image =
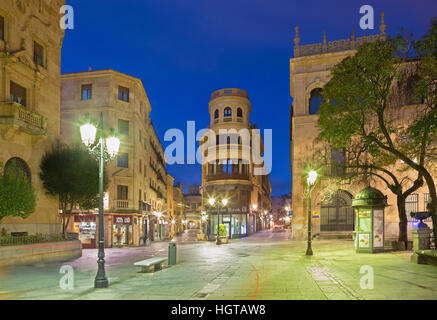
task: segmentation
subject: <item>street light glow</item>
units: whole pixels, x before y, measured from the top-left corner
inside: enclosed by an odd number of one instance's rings
[[[257,208],[257,204],[253,204],[252,207],[254,210]]]
[[[204,216],[203,214],[202,219],[204,222],[207,218],[207,216],[205,215]]]
[[[228,199],[224,198],[223,200],[222,198],[222,202],[223,206],[226,206],[228,202]]]
[[[208,201],[211,206],[213,206],[215,202],[215,199],[214,198],[210,198]]]
[[[307,184],[310,185],[314,185],[315,182],[317,178],[317,172],[313,170],[312,170],[308,172]]]
[[[95,126],[90,123],[86,123],[80,127],[81,138],[83,143],[88,147],[94,143],[96,137],[97,129]]]
[[[106,139],[106,147],[108,152],[111,157],[113,157],[117,154],[118,154],[120,143],[120,139],[114,136],[111,136]]]

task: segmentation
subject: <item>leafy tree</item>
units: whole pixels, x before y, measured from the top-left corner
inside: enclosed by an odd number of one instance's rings
[[[324,180],[328,179],[332,185],[331,189],[335,190],[343,187],[344,184],[360,184],[362,183],[369,184],[370,179],[376,179],[380,181],[396,196],[399,221],[399,233],[398,240],[406,245],[408,240],[407,231],[408,222],[405,205],[406,198],[422,186],[424,182],[422,176],[417,174],[411,173],[408,167],[404,165],[395,166],[396,159],[388,153],[384,156],[383,152],[378,159],[370,158],[366,150],[366,146],[358,141],[355,141],[343,150],[347,158],[340,161],[331,157],[331,148],[324,148],[318,151],[320,166],[325,166],[330,169],[330,173]]]
[[[6,216],[20,217],[24,219],[34,212],[36,204],[36,193],[27,176],[23,171],[18,169],[15,162],[13,162],[5,168],[0,163],[0,221]]]
[[[83,209],[89,209],[98,207],[99,193],[99,165],[98,160],[79,144],[70,146],[62,144],[58,141],[53,145],[52,149],[43,156],[40,166],[40,177],[46,190],[53,195],[58,195],[62,212],[63,233],[64,237],[70,220],[72,210],[75,205],[79,205]],[[106,188],[107,182],[107,178],[104,174],[104,188]]]
[[[437,203],[435,183],[431,174],[430,167],[434,160],[430,152],[436,141],[436,123],[435,74],[437,27],[435,18],[429,32],[419,41],[413,42],[410,37],[398,36],[387,41],[376,41],[362,46],[355,55],[344,59],[331,70],[332,77],[322,91],[323,101],[320,110],[319,127],[321,131],[319,138],[336,149],[348,148],[356,138],[364,147],[367,155],[378,164],[390,159],[392,163],[402,163],[417,172],[417,180],[424,179],[429,190],[433,215],[434,236],[437,236]],[[414,99],[420,96],[420,102],[412,101],[404,84],[413,82]],[[395,181],[394,190],[400,187]],[[400,110],[399,106],[410,105]],[[428,69],[433,62],[435,68]],[[416,59],[411,58],[416,54]],[[421,102],[425,101],[425,107]]]

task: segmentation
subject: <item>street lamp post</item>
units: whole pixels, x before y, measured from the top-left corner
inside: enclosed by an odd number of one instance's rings
[[[317,172],[313,170],[312,170],[308,172],[308,175],[307,182],[309,189],[308,212],[308,235],[306,255],[313,255],[313,253],[311,245],[312,236],[311,235],[311,195],[312,187],[314,184],[317,178]]]
[[[105,145],[110,158],[114,157],[118,152],[120,144],[120,140],[114,136],[107,137],[105,144],[103,129],[103,114],[100,112],[99,133],[99,141],[98,145],[92,148],[91,147],[94,143],[96,137],[97,129],[95,126],[90,123],[86,123],[80,127],[81,138],[83,143],[93,152],[97,146],[100,148],[99,152],[99,224],[98,228],[99,232],[98,243],[98,261],[97,259],[98,269],[94,284],[95,288],[106,288],[109,284],[105,271],[104,236],[104,221],[103,198],[103,193],[104,161]]]
[[[221,241],[219,231],[220,222],[219,215],[219,211],[220,201],[222,204],[225,208],[228,202],[228,199],[224,198],[220,200],[222,201],[217,200],[217,202],[215,198],[210,198],[208,201],[211,206],[214,206],[215,202],[217,205],[217,233],[216,244],[221,244]],[[222,223],[223,221],[223,212],[222,214]]]

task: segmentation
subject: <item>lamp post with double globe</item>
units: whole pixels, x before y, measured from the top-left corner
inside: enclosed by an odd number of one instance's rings
[[[210,198],[208,201],[211,207],[215,204],[217,205],[217,233],[216,244],[221,244],[221,241],[219,231],[220,222],[219,215],[219,210],[220,202],[224,208],[226,206],[228,202],[228,199],[224,198],[220,200],[221,199],[216,200],[215,198]],[[223,221],[223,212],[222,214],[222,223]]]
[[[120,140],[112,134],[104,140],[103,115],[104,114],[100,113],[100,121],[98,127],[95,126],[89,122],[80,127],[81,138],[83,142],[91,152],[95,152],[98,153],[99,159],[99,214],[98,237],[98,261],[97,259],[98,269],[95,279],[95,288],[104,288],[108,287],[109,283],[105,273],[104,246],[104,222],[103,199],[103,183],[104,169],[105,151],[106,151],[110,159],[114,158],[118,152],[120,144]],[[99,130],[99,142],[94,146],[95,139],[96,141],[97,130]]]
[[[314,185],[316,181],[317,177],[317,172],[313,170],[312,170],[308,172],[307,183],[309,190],[308,211],[308,235],[306,255],[313,255],[313,253],[311,245],[311,217],[311,194],[312,188]]]

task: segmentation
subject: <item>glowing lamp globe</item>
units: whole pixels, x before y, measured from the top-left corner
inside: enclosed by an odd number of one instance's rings
[[[253,204],[252,206],[254,210],[255,209],[257,208],[257,204]]]
[[[210,198],[208,201],[211,206],[213,206],[215,202],[215,199],[214,198]]]
[[[82,125],[80,128],[81,137],[82,141],[87,147],[93,144],[95,140],[96,136],[97,128],[93,125],[89,123]]]
[[[228,202],[228,200],[226,199],[222,199],[222,202],[223,206],[226,206]]]
[[[307,184],[309,185],[313,185],[315,182],[317,178],[317,172],[313,170],[312,170],[308,172]]]
[[[116,137],[112,136],[106,139],[106,147],[109,154],[112,157],[118,154],[120,144],[120,140]]]
[[[204,216],[203,214],[202,219],[204,222],[207,218],[207,216],[205,215]]]

